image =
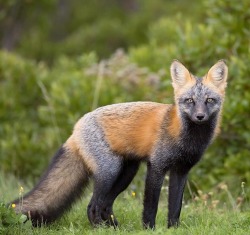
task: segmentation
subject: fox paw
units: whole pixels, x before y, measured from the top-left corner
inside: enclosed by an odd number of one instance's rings
[[[87,215],[88,213],[88,218],[92,225],[95,226],[102,224],[109,226],[117,227],[118,226],[118,222],[116,219],[112,210],[112,207],[100,207],[99,205],[95,204],[89,204],[88,206]]]
[[[105,220],[105,224],[109,226],[117,227],[118,226],[118,222],[114,215],[113,211],[111,207],[105,207],[107,208],[103,208],[101,212],[101,217],[104,222]]]

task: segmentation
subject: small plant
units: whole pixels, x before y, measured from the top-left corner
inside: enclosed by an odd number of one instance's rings
[[[245,182],[241,182],[241,193],[238,195],[232,194],[232,192],[228,189],[228,185],[226,183],[222,182],[216,186],[215,189],[207,193],[205,193],[200,190],[197,191],[197,195],[193,196],[193,200],[197,205],[197,203],[209,209],[219,209],[223,206],[230,208],[230,206],[232,211],[241,211],[243,208],[247,203],[247,199],[245,191],[246,191],[245,186]]]
[[[18,227],[20,228],[24,226],[30,226],[30,223],[25,223],[28,219],[26,215],[19,213],[17,214],[15,210],[14,209],[18,206],[14,203],[10,204],[5,204],[4,202],[0,201],[0,234],[8,234],[8,231],[14,227]],[[19,191],[19,200],[21,203],[20,205],[22,206],[23,197],[24,189],[22,186],[20,186]]]
[[[23,224],[27,219],[27,216],[22,214],[16,214],[13,208],[15,208],[15,204],[13,204],[9,206],[5,205],[4,203],[0,203],[0,234],[4,227],[5,227],[13,225]]]

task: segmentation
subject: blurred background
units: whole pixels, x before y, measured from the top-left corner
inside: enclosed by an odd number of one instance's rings
[[[249,188],[250,176],[250,65],[250,0],[195,0],[191,1],[179,0],[160,0],[156,1],[146,0],[39,0],[0,0],[0,170],[6,174],[12,174],[25,181],[35,182],[41,174],[56,151],[71,133],[74,124],[83,114],[101,106],[113,103],[143,100],[147,100],[166,103],[173,102],[173,93],[169,73],[169,67],[172,60],[177,59],[184,63],[194,74],[203,76],[213,64],[222,58],[226,59],[229,69],[229,80],[223,116],[222,131],[218,139],[212,144],[201,162],[192,170],[189,180],[192,189],[210,189],[222,182],[227,184],[234,194],[240,193],[240,184],[244,181]],[[134,182],[135,187],[143,186],[144,172],[141,171]]]

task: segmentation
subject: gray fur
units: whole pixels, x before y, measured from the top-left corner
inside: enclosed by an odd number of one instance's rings
[[[97,120],[100,109],[88,114],[84,116],[84,122],[83,127],[80,131],[79,137],[83,140],[82,143],[84,143],[84,150],[90,154],[97,166],[97,168],[94,174],[94,178],[97,180],[107,179],[111,181],[119,172],[122,164],[122,159],[113,152],[110,148],[105,137],[104,133]]]
[[[214,113],[218,113],[220,111],[223,100],[223,98],[217,93],[210,88],[202,84],[202,78],[196,78],[196,84],[182,95],[177,101],[179,106],[182,113],[188,115],[188,116],[192,121],[197,122],[196,116],[198,113],[202,113],[205,115],[205,119],[202,121],[207,121]],[[206,104],[206,100],[211,97],[214,101],[213,104]],[[194,106],[193,104],[189,104],[185,101],[190,98],[194,100]]]

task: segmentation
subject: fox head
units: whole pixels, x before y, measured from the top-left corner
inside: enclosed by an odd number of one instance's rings
[[[219,60],[216,64],[211,67],[206,75],[202,77],[197,77],[191,74],[184,65],[179,62],[175,60],[171,65],[170,69],[172,80],[172,84],[174,88],[175,100],[176,105],[178,108],[179,113],[182,118],[186,118],[190,120],[195,123],[200,124],[205,123],[212,119],[213,117],[217,117],[219,115],[221,108],[224,99],[225,89],[227,85],[227,80],[228,68],[223,60]]]

